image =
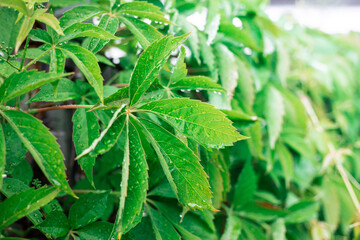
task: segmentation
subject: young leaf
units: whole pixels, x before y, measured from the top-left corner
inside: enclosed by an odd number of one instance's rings
[[[48,234],[55,237],[62,237],[66,235],[70,229],[68,221],[66,215],[61,211],[52,211],[45,219],[43,222],[33,227],[35,228],[46,234]]]
[[[98,26],[99,28],[103,28],[103,29],[111,34],[115,34],[119,26],[119,20],[115,17],[109,16],[108,14],[104,14],[106,15],[103,15]],[[84,41],[84,46],[89,50],[94,53],[96,53],[102,49],[109,41],[110,40],[103,40],[99,38],[91,38]]]
[[[150,44],[157,40],[161,39],[163,36],[156,28],[151,25],[147,24],[142,21],[132,17],[128,16],[121,16],[120,14],[119,19],[120,21],[125,24],[127,28],[131,31],[139,42],[141,46],[145,49],[150,46]]]
[[[179,37],[172,37],[174,36],[165,37],[159,40],[152,43],[142,54],[138,60],[130,80],[130,105],[133,105],[137,103],[142,95],[144,94],[154,81],[159,73],[162,66],[166,63],[167,59],[173,50],[181,44],[187,37],[187,34]]]
[[[29,103],[41,101],[52,102],[61,102],[76,99],[81,97],[81,92],[79,88],[77,87],[75,83],[70,80],[63,78],[59,80],[59,81],[57,89],[55,88],[57,87],[52,84],[48,84],[42,87],[40,91],[33,97],[27,102]],[[56,91],[56,95],[55,97],[55,93]]]
[[[226,92],[226,91],[223,87],[216,83],[210,78],[203,76],[195,76],[191,77],[188,77],[178,81],[170,86],[170,89],[179,90],[183,89],[198,90],[206,90],[220,92]]]
[[[235,191],[233,200],[233,204],[236,210],[240,209],[247,203],[253,200],[254,199],[254,195],[257,187],[257,183],[256,176],[250,161],[248,161],[242,171],[238,178],[237,182],[235,186]]]
[[[77,154],[79,154],[84,151],[87,147],[91,145],[94,140],[99,137],[99,132],[100,128],[96,117],[94,112],[89,112],[84,109],[77,109],[73,116],[73,140]],[[81,167],[84,171],[90,183],[94,186],[93,177],[93,167],[95,164],[95,157],[89,156],[85,156],[79,159],[78,161]]]
[[[71,74],[59,74],[51,73],[39,72],[35,70],[25,71],[18,73],[14,73],[9,77],[8,77],[0,87],[0,102],[5,102],[15,97],[19,96],[39,87],[63,77],[70,75]]]
[[[64,158],[60,150],[55,138],[43,124],[39,120],[28,114],[18,111],[9,110],[1,112],[0,113],[7,121],[18,135],[25,146],[30,152],[40,168],[51,183],[68,193],[73,195],[70,187],[66,179],[65,168],[63,160]]]
[[[274,87],[270,85],[265,89],[265,97],[264,114],[266,121],[268,130],[270,145],[270,146],[273,150],[276,142],[281,132],[283,123],[283,118],[285,113],[285,109],[282,96],[280,92]]]
[[[20,28],[19,33],[16,40],[15,48],[15,52],[19,52],[18,51],[21,45],[26,38],[33,27],[34,23],[35,23],[35,19],[33,18],[24,17],[23,21]]]
[[[141,120],[141,124],[152,144],[157,154],[164,172],[179,200],[183,205],[185,209],[191,208],[192,209],[202,209],[204,208],[213,210],[214,209],[211,203],[212,196],[206,174],[200,164],[198,157],[180,140],[175,136],[163,128],[147,120]]]
[[[196,141],[205,146],[211,148],[220,148],[226,146],[231,146],[234,142],[247,138],[237,133],[235,128],[231,125],[231,121],[227,119],[225,114],[215,108],[211,105],[196,100],[173,98],[175,99],[167,99],[155,101],[145,104],[138,109],[141,110],[156,114],[162,117],[181,132],[190,137],[195,139]]]
[[[102,28],[89,23],[76,23],[64,30],[64,32],[65,36],[61,38],[60,39],[61,42],[65,42],[75,38],[82,37],[92,37],[102,39],[104,40],[117,39],[117,37],[110,33],[106,31]]]
[[[74,62],[79,68],[89,82],[93,87],[95,91],[99,97],[101,102],[103,101],[103,79],[100,68],[98,64],[98,61],[94,54],[88,50],[78,46],[71,45],[67,45],[62,47],[62,48],[66,53]]]
[[[157,240],[180,240],[180,236],[179,235],[169,221],[161,214],[155,210],[150,207],[146,207],[148,215],[149,214],[154,232]]]
[[[86,194],[80,195],[80,197],[71,207],[69,211],[69,222],[72,229],[77,229],[85,226],[95,221],[101,217],[104,213],[106,208],[107,199],[110,193],[97,193],[99,194],[91,193]]]
[[[71,26],[76,23],[80,23],[90,19],[91,18],[103,12],[103,11],[93,6],[79,6],[73,8],[69,10],[64,13],[63,17],[60,18],[60,25],[61,25],[63,29],[65,29]]]
[[[187,76],[188,71],[187,70],[186,65],[184,61],[185,60],[186,52],[185,48],[182,46],[181,46],[179,55],[177,61],[172,70],[172,74],[171,76],[169,85],[176,85],[177,82],[183,79]]]
[[[8,198],[4,201],[0,203],[0,230],[1,230],[12,223],[32,212],[47,204],[58,195],[59,190],[52,187],[50,188],[44,187],[36,190],[31,188],[23,192],[14,195]]]
[[[0,6],[4,6],[13,8],[17,10],[21,13],[25,15],[28,15],[28,10],[25,3],[21,0],[1,0],[0,2]]]
[[[137,1],[133,2],[128,2],[120,5],[120,6],[117,10],[118,12],[116,13],[117,15],[122,14],[128,14],[136,16],[143,18],[147,18],[151,20],[171,24],[171,22],[164,17],[164,13],[160,11],[160,8],[150,3],[140,1]]]
[[[125,143],[124,158],[122,169],[121,194],[120,204],[112,235],[118,236],[118,237],[126,233],[131,228],[136,216],[140,214],[145,201],[148,184],[147,180],[148,176],[147,171],[148,169],[145,157],[145,153],[142,147],[139,134],[133,125],[127,120],[128,127],[127,132],[127,138]]]
[[[59,22],[57,18],[53,15],[49,13],[44,13],[39,16],[35,17],[35,19],[39,21],[44,23],[49,26],[56,31],[56,33],[60,35],[64,35],[64,34],[59,24]]]
[[[286,228],[285,223],[283,218],[278,218],[272,225],[272,239],[275,240],[286,240]]]
[[[0,190],[2,187],[3,179],[2,175],[3,176],[5,168],[6,160],[6,148],[4,132],[1,123],[0,126]]]
[[[110,236],[112,227],[113,224],[106,222],[94,222],[78,230],[77,233],[79,236],[80,240],[108,240]]]

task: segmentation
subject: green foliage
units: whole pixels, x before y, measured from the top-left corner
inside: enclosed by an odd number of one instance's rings
[[[74,1],[44,0],[0,0],[0,239],[102,239],[107,240],[124,239],[247,240],[359,239],[359,233],[359,148],[359,91],[360,47],[358,34],[332,36],[291,23],[292,29],[288,31],[289,20],[282,19],[276,25],[262,11],[265,1],[206,0],[202,1],[160,1],[78,0]],[[187,17],[207,7],[206,23],[203,30]]]

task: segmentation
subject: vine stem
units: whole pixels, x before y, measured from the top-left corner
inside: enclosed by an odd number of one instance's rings
[[[26,112],[30,113],[34,113],[43,112],[54,110],[67,109],[75,109],[84,108],[88,109],[93,107],[93,105],[64,105],[60,106],[56,106],[41,108],[34,109],[30,109]]]
[[[51,50],[53,49],[51,48],[49,48],[49,49],[45,51],[38,56],[29,63],[24,67],[21,68],[21,70],[25,70],[30,66],[37,61]]]
[[[73,192],[76,193],[82,194],[87,193],[101,194],[104,193],[109,192],[109,190],[85,190],[77,189],[73,189]],[[110,191],[111,196],[112,195],[119,196],[121,195],[121,192],[114,191]]]

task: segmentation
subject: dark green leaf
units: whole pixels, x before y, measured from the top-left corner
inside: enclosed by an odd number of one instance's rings
[[[14,73],[4,81],[4,82],[0,87],[0,102],[5,102],[17,96],[19,96],[48,83],[52,82],[60,78],[70,75],[71,74],[57,74],[51,73],[39,72],[35,70],[25,71],[18,73]]]
[[[171,37],[173,36],[166,37],[154,42],[143,52],[138,61],[131,77],[130,84],[130,105],[133,105],[137,103],[142,95],[144,94],[154,81],[159,73],[163,65],[166,63],[167,59],[173,50],[181,44],[187,37],[187,34],[179,37]]]
[[[236,209],[240,209],[247,203],[253,200],[254,199],[254,195],[257,187],[257,181],[255,173],[253,168],[251,164],[251,162],[247,162],[241,173],[238,178],[237,182],[235,186],[235,191],[233,200],[233,204],[235,208]]]
[[[2,44],[3,47],[10,47],[14,48],[15,44],[16,36],[18,35],[19,29],[21,25],[21,20],[19,23],[15,24],[15,22],[17,18],[18,12],[11,8],[4,7],[0,7],[0,22],[2,23],[0,26],[0,32],[2,33],[0,36],[0,42],[5,44]]]
[[[52,49],[50,53],[50,72],[59,73],[63,73],[65,68],[65,57],[63,52],[61,49],[55,48],[56,49]]]
[[[80,195],[80,197],[71,207],[69,211],[69,222],[72,229],[77,229],[85,226],[97,220],[104,214],[109,193],[89,193]]]
[[[60,150],[55,138],[43,124],[36,118],[23,112],[10,110],[1,112],[0,113],[8,122],[21,139],[25,146],[30,152],[40,168],[51,183],[68,193],[73,195],[71,189],[66,180],[65,167],[63,160],[64,158]]]
[[[43,222],[38,225],[34,226],[34,228],[35,228],[46,234],[48,234],[55,237],[62,237],[66,235],[70,229],[68,221],[66,215],[61,211],[52,211],[45,219]]]
[[[50,188],[43,187],[37,190],[31,188],[23,192],[14,195],[8,198],[0,204],[0,213],[1,211],[0,220],[0,228],[1,230],[12,223],[32,212],[47,204],[58,195],[59,190],[52,187]]]
[[[53,41],[51,37],[48,32],[45,31],[39,28],[38,28],[30,31],[29,36],[31,39],[31,40],[45,43],[52,44]]]
[[[157,240],[176,240],[176,239],[180,240],[180,236],[179,235],[171,224],[164,216],[155,210],[148,206],[147,211],[150,217],[155,235]]]
[[[105,222],[96,222],[91,224],[90,224],[78,230],[77,232],[78,236],[79,234],[80,240],[108,240],[110,236],[112,227],[113,227],[111,223]]]
[[[215,108],[211,105],[199,101],[187,99],[179,99],[175,98],[173,99],[167,99],[151,102],[144,105],[139,108],[140,110],[144,110],[161,116],[181,132],[194,139],[201,144],[210,148],[220,148],[226,146],[231,146],[236,141],[247,138],[237,133],[235,128],[231,125],[231,121],[227,119],[225,114]]]

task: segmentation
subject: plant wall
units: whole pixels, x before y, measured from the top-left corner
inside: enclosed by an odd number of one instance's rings
[[[234,0],[181,1],[57,0],[0,0],[0,174],[0,239],[102,239],[213,240],[358,239],[360,206],[359,201],[360,180],[359,151],[359,85],[360,41],[356,32],[343,36],[333,36],[299,26],[290,17],[285,17],[275,24],[264,13],[266,1]]]

